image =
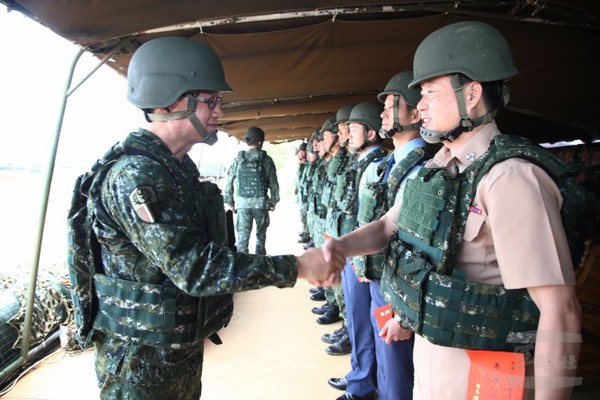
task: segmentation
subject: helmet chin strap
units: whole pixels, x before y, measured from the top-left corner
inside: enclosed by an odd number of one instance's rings
[[[481,125],[489,123],[494,119],[499,109],[493,110],[479,117],[473,119],[469,118],[466,108],[466,104],[464,96],[463,87],[461,86],[457,73],[449,75],[458,104],[460,116],[460,125],[452,130],[441,132],[421,127],[420,130],[421,137],[428,143],[434,144],[445,140],[452,142],[458,138],[463,132],[471,131],[474,128]],[[508,90],[506,84],[504,87],[504,105],[508,104]]]
[[[202,139],[202,143],[212,146],[218,141],[218,136],[214,133],[209,133],[198,119],[195,113],[197,105],[197,100],[192,97],[187,97],[187,108],[185,111],[171,112],[163,114],[153,113],[146,113],[146,119],[149,121],[166,121],[186,119],[190,121],[199,134]]]
[[[399,95],[393,95],[393,121],[394,121],[392,129],[386,131],[385,129],[381,128],[378,133],[382,139],[391,138],[397,133],[408,131],[415,130],[421,127],[421,123],[412,124],[406,125],[401,125],[399,119]]]

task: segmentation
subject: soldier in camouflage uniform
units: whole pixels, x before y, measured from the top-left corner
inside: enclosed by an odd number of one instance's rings
[[[216,316],[206,313],[209,299],[219,295],[268,286],[291,287],[299,277],[321,285],[337,284],[336,269],[319,265],[322,260],[317,249],[300,255],[265,256],[236,253],[225,246],[226,229],[222,196],[216,184],[200,181],[197,168],[186,152],[196,143],[215,143],[218,120],[222,115],[220,91],[230,91],[220,61],[214,52],[202,43],[182,37],[163,37],[144,43],[133,56],[128,71],[128,100],[143,111],[149,123],[147,128],[131,133],[124,142],[125,153],[95,176],[89,195],[88,208],[94,216],[93,228],[101,247],[101,266],[93,278],[100,308],[96,315],[91,339],[95,347],[95,369],[102,399],[175,399],[196,400],[200,397],[204,342],[204,324]]]
[[[246,132],[244,142],[249,146],[248,150],[240,152],[233,162],[228,172],[228,178],[224,193],[224,200],[237,215],[236,227],[237,237],[237,250],[248,254],[248,245],[254,220],[256,225],[256,235],[255,254],[266,255],[266,232],[270,223],[269,212],[274,210],[280,199],[279,194],[279,187],[275,165],[272,159],[262,148],[264,140],[264,133],[262,129],[255,127],[249,127]]]
[[[356,156],[350,153],[347,149],[349,130],[346,122],[349,116],[351,110],[355,104],[349,104],[341,107],[336,113],[335,121],[332,122],[336,125],[322,128],[327,128],[331,133],[335,133],[335,140],[333,150],[334,156],[328,168],[327,175],[327,180],[324,185],[323,192],[324,201],[327,205],[326,228],[326,233],[333,237],[337,237],[337,229],[333,228],[332,215],[332,211],[336,209],[335,192],[337,183],[338,175],[343,174],[350,163]],[[332,320],[336,320],[337,313],[342,318],[343,322],[342,326],[330,334],[326,333],[321,336],[322,341],[328,344],[326,352],[331,355],[344,355],[350,353],[351,346],[347,331],[345,305],[342,286],[338,285],[331,288],[325,288],[325,295],[327,302],[318,312],[322,312],[324,315],[323,319]]]
[[[414,78],[408,87],[420,87],[422,98],[417,105],[423,124],[420,135],[430,143],[442,142],[443,146],[406,186],[402,197],[381,219],[363,226],[346,236],[326,243],[323,252],[351,256],[376,253],[388,248],[381,284],[384,294],[398,313],[401,325],[415,330],[414,362],[415,372],[414,399],[462,399],[475,396],[475,388],[469,388],[470,354],[465,349],[488,350],[494,362],[493,350],[523,352],[518,355],[504,354],[527,370],[508,386],[530,398],[569,399],[575,380],[581,337],[581,308],[577,299],[572,261],[560,212],[564,200],[556,183],[542,167],[523,158],[509,158],[494,164],[478,181],[472,172],[496,145],[505,141],[495,121],[495,114],[509,102],[509,80],[517,73],[508,44],[500,32],[486,23],[464,21],[445,26],[427,36],[414,53]],[[503,378],[492,370],[481,379],[490,383]],[[479,398],[493,397],[487,385],[479,385]]]
[[[304,140],[296,150],[296,155],[299,163],[296,171],[295,188],[296,202],[299,206],[300,218],[302,229],[299,233],[298,242],[301,243],[308,243],[310,240],[310,236],[307,223],[307,200],[304,195],[303,187],[306,181],[306,171],[309,165],[307,158],[307,144]]]
[[[343,172],[338,175],[335,193],[335,208],[331,213],[329,226],[332,231],[332,236],[339,237],[355,229],[357,225],[358,197],[363,186],[377,179],[377,167],[386,154],[381,145],[381,139],[378,134],[381,127],[380,115],[384,106],[375,102],[364,102],[355,105],[351,110],[347,122],[349,129],[349,151],[356,156]],[[374,398],[376,390],[373,335],[370,323],[369,312],[362,312],[370,307],[369,301],[365,302],[364,293],[368,293],[369,286],[358,281],[349,258],[343,273],[342,285],[346,309],[347,333],[335,343],[329,346],[328,350],[334,354],[343,350],[338,348],[339,344],[349,340],[351,344],[351,369],[341,386],[338,381],[328,381],[331,385],[336,387],[347,386],[347,391],[340,399],[359,397],[369,399]]]

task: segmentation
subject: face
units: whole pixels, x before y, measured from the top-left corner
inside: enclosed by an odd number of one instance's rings
[[[350,147],[358,148],[364,144],[365,138],[365,129],[363,124],[356,122],[352,122],[349,124],[349,141],[348,143]]]
[[[195,114],[200,122],[209,134],[216,133],[219,125],[218,121],[224,114],[222,110],[219,98],[221,92],[207,91],[199,91],[192,96],[198,98]],[[177,101],[171,111],[185,111],[187,108],[188,97],[184,96]],[[193,130],[195,130],[189,121],[187,121]],[[213,109],[210,108],[212,105]]]
[[[337,137],[338,136],[334,135],[331,131],[325,131],[324,133],[323,146],[325,151],[329,150],[330,151],[334,149],[337,145],[338,142],[336,141]]]
[[[448,76],[441,76],[421,83],[421,92],[422,98],[417,107],[420,113],[423,127],[439,132],[444,132],[449,131],[458,126],[460,122],[460,118],[457,101]]]
[[[325,144],[324,140],[320,140],[318,146],[318,154],[319,158],[324,158],[327,152],[327,148]]]
[[[306,156],[306,151],[302,150],[301,150],[297,152],[297,157],[299,161],[303,161],[305,160],[307,155]]]
[[[349,136],[349,128],[347,124],[345,123],[339,123],[338,125],[337,123],[338,131],[338,142],[341,143],[347,143]]]
[[[394,105],[394,94],[388,94],[385,100],[383,113],[382,111],[381,115],[382,123],[382,127],[385,131],[389,131],[393,128],[394,120],[394,113],[393,109]],[[401,126],[406,126],[416,122],[415,117],[416,111],[409,106],[401,96],[399,97],[398,114],[399,122]]]

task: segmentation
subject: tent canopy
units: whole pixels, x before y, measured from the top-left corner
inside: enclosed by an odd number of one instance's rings
[[[450,23],[466,20],[487,22],[497,28],[509,42],[519,73],[511,82],[511,102],[497,117],[502,132],[527,136],[538,142],[553,142],[577,139],[587,142],[600,137],[600,121],[595,115],[600,104],[597,92],[600,88],[600,2],[593,0],[489,0],[422,1],[399,0],[387,3],[379,1],[233,0],[211,2],[192,0],[112,0],[94,1],[72,0],[1,0],[9,9],[21,12],[42,24],[57,34],[102,58],[118,46],[122,46],[107,64],[125,76],[132,52],[143,43],[158,36],[173,35],[189,37],[210,45],[221,57],[228,82],[235,91],[224,94],[222,129],[240,139],[249,126],[259,126],[265,131],[267,140],[274,142],[306,138],[341,106],[362,101],[373,101],[394,74],[412,68],[412,58],[419,43],[431,32]]]

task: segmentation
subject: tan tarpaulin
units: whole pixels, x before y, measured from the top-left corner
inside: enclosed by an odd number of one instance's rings
[[[192,37],[211,45],[222,58],[227,78],[235,92],[224,96],[224,130],[240,138],[249,125],[261,126],[271,141],[286,140],[306,137],[344,104],[376,99],[376,95],[395,73],[411,68],[414,51],[421,40],[432,31],[449,23],[469,19],[491,23],[505,35],[512,49],[519,74],[512,82],[510,105],[497,117],[504,132],[523,134],[541,142],[552,142],[580,138],[586,141],[600,137],[600,124],[597,117],[600,62],[599,2],[585,0],[567,1],[395,1],[383,6],[366,6],[376,1],[255,1],[225,1],[215,2],[181,1],[16,1],[0,0],[18,6],[57,33],[94,51],[100,57],[123,36],[134,35],[123,54],[114,57],[113,67],[125,73],[130,54],[140,44],[157,35],[177,34]],[[335,14],[329,7],[348,7],[363,4],[369,12]],[[326,10],[328,15],[289,15],[290,11],[309,13],[318,9]],[[383,12],[384,7],[393,8],[395,12]],[[265,14],[273,12],[288,13],[279,15]],[[188,24],[177,28],[172,24]]]

